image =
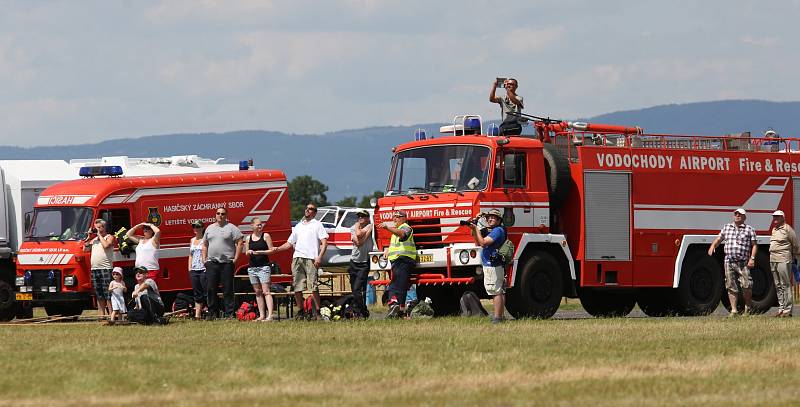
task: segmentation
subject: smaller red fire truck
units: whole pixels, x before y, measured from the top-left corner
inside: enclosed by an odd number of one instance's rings
[[[773,210],[782,209],[791,224],[800,222],[800,154],[791,149],[792,141],[751,139],[748,133],[734,136],[693,136],[646,134],[638,127],[557,121],[532,117],[533,136],[510,136],[484,135],[479,115],[456,116],[452,126],[442,127],[442,138],[421,138],[395,147],[385,196],[376,202],[375,223],[391,221],[393,210],[406,210],[418,250],[417,292],[420,297],[431,297],[437,314],[449,314],[458,310],[458,298],[466,289],[485,295],[479,253],[466,226],[459,224],[493,208],[501,211],[510,238],[517,246],[513,263],[507,270],[507,308],[515,317],[552,317],[564,297],[580,297],[583,307],[594,316],[626,316],[637,303],[647,315],[705,315],[714,311],[721,301],[729,308],[724,289],[722,248],[712,256],[706,255],[710,244],[738,206],[747,209],[747,221],[759,234],[759,251],[752,271],[754,310],[763,313],[777,301],[768,261],[768,243]],[[389,271],[390,263],[378,252],[371,255],[372,270]],[[389,245],[389,232],[379,230],[376,243],[380,250]],[[387,279],[372,284],[388,284]]]
[[[111,233],[144,222],[154,223],[161,229],[160,273],[156,280],[166,303],[171,303],[177,292],[191,289],[187,266],[190,239],[194,234],[190,224],[198,219],[207,225],[215,221],[216,208],[227,208],[229,221],[246,233],[250,230],[250,222],[255,217],[261,217],[276,246],[285,243],[291,231],[286,176],[279,170],[247,170],[173,175],[130,177],[122,176],[120,167],[106,166],[102,167],[86,167],[81,170],[88,178],[59,183],[45,189],[37,199],[29,232],[17,255],[16,300],[29,301],[35,306],[44,306],[49,315],[75,315],[93,307],[93,290],[90,274],[90,255],[82,249],[94,219],[106,219]],[[123,267],[126,284],[132,288],[135,253],[123,253],[116,249],[113,265]],[[289,270],[290,253],[282,252],[271,259],[284,270]],[[246,274],[246,258],[242,256],[236,266],[236,274]]]

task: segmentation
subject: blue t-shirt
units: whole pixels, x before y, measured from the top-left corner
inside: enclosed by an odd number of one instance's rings
[[[506,239],[506,233],[504,227],[498,226],[491,230],[491,232],[486,237],[493,238],[493,243],[482,250],[481,255],[482,264],[485,266],[503,266],[503,262],[497,252]],[[494,257],[494,261],[490,260]]]

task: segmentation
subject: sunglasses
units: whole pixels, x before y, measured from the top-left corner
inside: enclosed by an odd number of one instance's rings
[[[316,212],[318,210],[315,208],[308,207],[304,209],[308,211],[312,211]]]
[[[216,215],[220,215],[225,216],[228,214],[224,212],[217,212]]]

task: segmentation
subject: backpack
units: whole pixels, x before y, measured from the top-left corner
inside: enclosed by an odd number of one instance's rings
[[[194,308],[194,298],[191,296],[184,293],[178,293],[173,304],[173,311],[186,310],[191,312]]]
[[[146,312],[142,309],[132,308],[132,307],[128,309],[127,318],[130,322],[142,324],[147,324],[147,316]]]
[[[501,258],[504,264],[504,265],[508,265],[513,262],[515,249],[513,242],[506,235],[506,238],[502,245],[497,249],[497,253]]]
[[[252,302],[244,301],[240,306],[236,313],[237,320],[244,321],[251,321],[257,319],[256,305]]]
[[[475,293],[471,291],[466,291],[461,297],[459,303],[460,303],[461,317],[482,316],[488,316],[488,313],[482,305],[479,299]]]
[[[408,314],[411,319],[431,319],[435,315],[434,311],[432,307],[432,302],[429,297],[422,301],[416,300],[409,309]]]

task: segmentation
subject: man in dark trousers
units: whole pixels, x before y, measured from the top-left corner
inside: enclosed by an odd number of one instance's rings
[[[392,276],[390,283],[387,289],[389,311],[387,313],[387,318],[397,318],[404,314],[404,310],[407,292],[410,286],[410,275],[416,266],[417,256],[416,247],[413,236],[413,229],[408,225],[406,211],[399,210],[394,213],[394,222],[383,222],[379,226],[392,234],[389,247],[385,248],[384,255],[391,262]]]
[[[500,126],[500,135],[520,135],[522,130],[522,125],[523,119],[517,115],[524,108],[523,97],[516,94],[518,83],[516,79],[512,78],[507,78],[502,85],[506,92],[504,96],[496,97],[496,90],[500,84],[496,78],[493,83],[489,98],[490,102],[500,104],[501,110],[501,116],[502,122]]]
[[[237,227],[227,221],[227,209],[221,207],[216,210],[216,222],[207,227],[204,234],[202,258],[205,262],[207,283],[207,297],[210,319],[216,317],[219,311],[218,286],[221,281],[223,287],[224,313],[224,318],[233,318],[235,310],[234,291],[234,265],[237,261],[241,251],[243,235]]]
[[[357,221],[351,228],[351,240],[353,244],[353,248],[348,270],[349,274],[351,289],[354,301],[354,307],[358,317],[369,318],[369,312],[366,305],[366,300],[365,296],[369,271],[369,253],[373,246],[372,225],[369,220],[369,211],[362,210],[357,213]]]

